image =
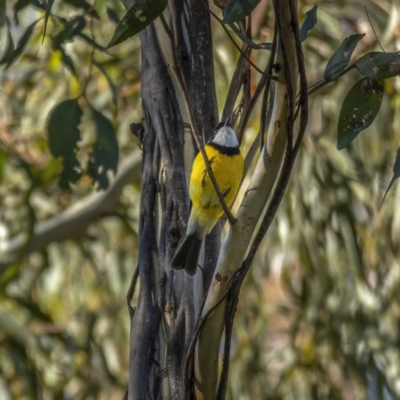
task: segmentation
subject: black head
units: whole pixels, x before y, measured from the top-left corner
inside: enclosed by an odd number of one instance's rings
[[[226,126],[230,126],[231,128],[231,117],[228,117],[225,122],[219,122],[215,127],[213,130],[208,142],[211,142],[215,136],[218,131],[223,127]]]

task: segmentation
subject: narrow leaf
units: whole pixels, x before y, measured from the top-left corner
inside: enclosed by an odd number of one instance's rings
[[[61,47],[58,49],[61,53],[62,57],[62,62],[65,67],[74,75],[77,76],[75,67],[71,58],[65,51],[63,47]]]
[[[355,34],[349,36],[344,40],[328,62],[325,70],[324,77],[325,80],[330,81],[337,79],[339,72],[347,66],[352,54],[358,43],[366,34]]]
[[[10,25],[8,18],[6,18],[7,34],[7,42],[6,47],[1,57],[0,61],[0,65],[4,64],[8,62],[12,59],[14,51],[15,51],[15,46],[14,41],[11,34]]]
[[[63,0],[67,3],[71,5],[76,8],[81,8],[85,10],[85,12],[91,15],[97,19],[99,18],[98,14],[97,13],[94,9],[92,5],[90,4],[85,0]]]
[[[348,146],[357,136],[361,132],[371,125],[377,114],[380,108],[384,92],[383,81],[369,78],[363,78],[354,85],[349,92],[343,102],[340,113],[338,124],[337,148],[340,150]]]
[[[47,26],[49,16],[50,16],[52,5],[53,7],[54,1],[55,0],[47,0],[46,7],[46,9],[44,21],[44,27],[42,43],[43,43],[45,38]]]
[[[58,49],[66,42],[71,41],[73,37],[80,34],[84,28],[86,24],[85,18],[82,16],[78,16],[72,19],[65,22],[64,28],[59,32],[54,37],[52,41],[52,46],[54,50]]]
[[[107,15],[109,19],[117,24],[119,24],[121,20],[120,19],[116,13],[115,11],[108,7],[107,8]]]
[[[89,37],[85,34],[81,32],[77,34],[77,36],[89,44],[93,47],[98,50],[106,53],[109,54],[106,50],[105,48],[100,45],[95,41],[91,38]]]
[[[400,148],[398,148],[396,156],[395,163],[393,169],[393,176],[386,190],[379,208],[380,209],[389,191],[393,185],[396,180],[400,177]]]
[[[118,156],[119,150],[115,132],[110,121],[100,113],[94,109],[92,109],[94,121],[97,129],[97,138],[92,151],[92,160],[94,168],[92,172],[93,177],[101,189],[106,189],[109,185],[107,174],[107,171],[111,170],[115,173],[117,169],[118,161]]]
[[[224,11],[224,18],[222,22],[225,24],[231,24],[238,21],[242,20],[247,16],[251,14],[251,13],[260,2],[260,0],[230,0]]]
[[[102,64],[98,63],[97,61],[93,60],[93,64],[101,71],[107,80],[108,84],[109,84],[112,95],[112,100],[115,107],[117,107],[118,100],[117,99],[117,91],[116,87],[112,81],[110,77],[105,70]]]
[[[17,0],[13,7],[14,17],[14,19],[17,26],[19,24],[18,13],[20,11],[26,7],[30,4],[30,0]]]
[[[272,45],[271,43],[267,43],[264,45],[257,44],[251,40],[243,33],[237,27],[234,23],[228,23],[229,27],[235,32],[238,37],[250,47],[257,50],[259,49],[270,50],[272,49]]]
[[[54,157],[63,157],[63,170],[60,179],[60,186],[64,188],[69,188],[69,182],[76,182],[79,178],[79,174],[77,170],[79,163],[76,157],[77,143],[80,139],[80,133],[78,128],[83,112],[76,100],[68,100],[59,104],[51,111],[47,126],[49,145],[51,152]]]
[[[359,59],[356,63],[357,68],[359,72],[368,77],[377,79],[384,78],[388,78],[396,76],[400,74],[400,53],[394,53],[372,52],[365,55]]]
[[[29,25],[18,42],[18,43],[15,49],[7,62],[6,69],[21,55],[33,32],[36,24],[39,20],[37,20],[30,25]]]
[[[18,16],[18,12],[22,10],[26,7],[30,5],[41,10],[45,10],[46,6],[37,0],[17,0],[17,1],[13,7],[15,24],[16,22],[17,26],[19,23]]]
[[[129,9],[121,21],[117,26],[110,42],[107,47],[107,49],[112,47],[122,42],[135,35],[145,28],[161,14],[167,6],[168,0],[134,0],[133,6]]]
[[[300,29],[300,39],[302,43],[307,37],[310,30],[316,25],[317,21],[317,6],[315,6],[305,14],[305,16],[304,20]]]

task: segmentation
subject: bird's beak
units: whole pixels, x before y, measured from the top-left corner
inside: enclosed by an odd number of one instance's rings
[[[226,127],[227,126],[231,126],[230,121],[231,121],[231,117],[228,117],[225,122],[224,126]]]

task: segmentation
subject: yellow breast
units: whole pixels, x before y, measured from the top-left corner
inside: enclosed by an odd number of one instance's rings
[[[200,152],[194,162],[190,180],[190,196],[192,203],[192,213],[191,218],[198,220],[199,225],[209,232],[223,214],[223,210],[207,172]],[[229,155],[222,154],[218,149],[206,144],[205,149],[218,185],[225,199],[227,205],[230,206],[235,198],[244,175],[244,161],[241,154]]]

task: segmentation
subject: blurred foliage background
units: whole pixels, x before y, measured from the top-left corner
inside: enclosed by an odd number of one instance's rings
[[[93,179],[88,171],[89,155],[94,143],[94,122],[89,107],[93,107],[111,121],[118,139],[120,164],[138,151],[138,141],[130,132],[129,124],[141,122],[140,85],[140,45],[137,36],[109,50],[104,50],[115,28],[115,20],[126,13],[122,3],[115,0],[96,1],[85,11],[81,2],[55,2],[47,26],[46,36],[42,44],[45,12],[40,3],[18,0],[16,4],[7,3],[6,13],[14,40],[18,42],[30,24],[38,19],[25,48],[8,68],[3,63],[0,86],[0,399],[109,399],[122,398],[127,386],[129,338],[129,318],[124,298],[137,263],[137,221],[139,206],[139,174],[123,190],[114,210],[95,219],[84,237],[50,244],[40,251],[26,254],[27,246],[19,246],[19,254],[10,261],[8,251],[10,240],[25,232],[29,244],[36,225],[81,204],[94,190]],[[395,185],[379,212],[379,205],[389,181],[400,137],[396,128],[400,122],[399,78],[385,79],[385,94],[381,110],[373,124],[346,149],[339,152],[336,148],[336,127],[341,103],[349,89],[362,75],[353,71],[311,96],[308,130],[283,202],[243,287],[235,321],[228,398],[233,399],[400,399],[400,213],[395,205],[400,199],[400,186]],[[300,17],[314,5],[318,5],[318,22],[303,45],[310,85],[322,79],[326,63],[345,37],[355,33],[367,33],[352,55],[354,59],[379,47],[364,7],[384,49],[393,52],[399,49],[400,4],[397,0],[300,1]],[[51,109],[62,101],[76,98],[83,111],[78,158],[83,173],[69,191],[57,186],[63,162],[50,154],[46,126]],[[217,91],[221,110],[238,54],[220,26],[213,21]],[[253,39],[261,42],[272,41],[272,2],[263,0],[253,14]],[[65,27],[65,22],[82,15],[86,24],[79,36],[67,37],[60,47],[54,46],[54,40]],[[259,128],[259,113],[257,109],[246,132],[243,149],[248,149]],[[263,65],[268,56],[261,51],[253,51],[252,60]],[[0,48],[7,49],[7,27],[1,27]]]

